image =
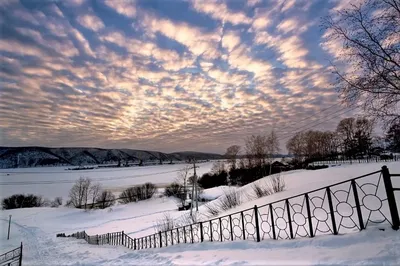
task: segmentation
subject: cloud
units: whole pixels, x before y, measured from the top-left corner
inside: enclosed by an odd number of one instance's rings
[[[182,14],[189,4],[176,2],[173,8],[158,9],[154,3],[140,4],[133,1],[106,1],[104,5],[93,6],[93,1],[60,2],[56,7],[50,4],[30,10],[16,2],[1,2],[0,8],[6,16],[7,27],[0,41],[0,107],[2,111],[0,127],[6,145],[38,145],[118,147],[172,151],[187,149],[221,152],[231,144],[241,144],[246,135],[263,133],[274,125],[278,129],[296,122],[301,116],[316,113],[323,107],[338,100],[331,86],[332,77],[329,70],[311,47],[309,43],[321,43],[325,37],[321,33],[316,39],[310,31],[314,22],[305,2],[275,1],[248,1],[238,8],[238,4],[225,1],[196,1],[189,3],[190,15]],[[334,50],[335,46],[322,45],[319,52],[324,56]],[[70,8],[75,12],[65,12]]]
[[[186,23],[179,23],[166,19],[154,17],[153,15],[146,15],[141,21],[142,25],[144,26],[145,30],[151,34],[160,33],[171,39],[175,40],[185,46],[196,56],[202,55],[208,58],[215,58],[219,56],[219,53],[217,47],[218,43],[220,40],[220,34],[216,32],[207,33],[198,28],[191,26]]]
[[[103,3],[109,7],[113,9],[118,13],[127,17],[131,18],[135,17],[137,10],[136,12],[135,1],[133,0],[107,0]]]
[[[195,0],[192,2],[195,10],[199,12],[207,14],[213,18],[219,20],[223,22],[228,22],[234,25],[243,24],[250,24],[251,20],[245,13],[236,11],[236,12],[230,10],[224,2],[213,0],[204,1],[200,0]]]
[[[104,24],[97,16],[89,14],[86,14],[79,16],[77,20],[82,26],[86,28],[96,32],[104,28]]]

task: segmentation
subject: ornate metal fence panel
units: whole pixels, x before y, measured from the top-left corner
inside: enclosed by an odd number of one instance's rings
[[[14,249],[5,253],[0,255],[0,264],[1,266],[5,265],[12,266],[21,266],[22,264],[22,256],[23,246],[22,241],[20,247]]]
[[[137,239],[133,239],[121,232],[108,233],[104,235],[88,236],[85,231],[71,235],[79,239],[84,239],[91,244],[102,244],[123,245],[129,248],[138,250],[143,249],[164,247],[177,244],[220,241],[250,240],[258,242],[262,240],[273,239],[290,239],[328,234],[342,234],[362,230],[369,226],[385,223],[391,225],[393,229],[398,230],[400,225],[399,216],[394,193],[400,189],[392,186],[391,177],[400,177],[399,173],[390,175],[388,168],[384,167],[380,170],[369,174],[334,184],[291,197],[231,214],[157,233]]]

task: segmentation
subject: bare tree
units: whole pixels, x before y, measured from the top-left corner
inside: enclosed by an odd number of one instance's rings
[[[258,135],[253,135],[245,139],[245,145],[246,155],[248,158],[249,162],[249,166],[253,165],[254,164],[258,166],[260,166],[265,163],[265,159],[267,155],[268,151],[267,150],[267,138],[266,136]]]
[[[192,168],[190,165],[186,165],[186,166],[179,170],[178,175],[178,176],[175,182],[183,185],[183,192],[186,196],[187,192],[187,189],[189,174]]]
[[[336,64],[334,73],[337,77],[337,85],[347,103],[361,102],[365,110],[378,117],[382,118],[388,126],[400,120],[400,47],[400,5],[399,0],[365,0],[355,4],[349,4],[348,8],[336,10],[333,14],[324,20],[324,26],[327,30],[324,36],[328,39],[327,46],[331,43],[339,44],[342,49],[335,49]],[[338,67],[344,63],[345,67]]]
[[[353,118],[346,118],[340,121],[337,127],[337,131],[338,135],[341,140],[342,152],[345,156],[349,158],[353,158],[358,155],[363,155],[368,153],[372,144],[372,132],[374,124],[374,121],[362,117],[357,119]]]
[[[96,199],[97,206],[102,209],[113,206],[115,204],[116,200],[114,195],[111,191],[105,190],[101,192],[101,193]]]
[[[215,174],[219,174],[226,170],[225,165],[226,164],[222,161],[215,161],[213,164],[212,168],[211,169],[211,173]]]
[[[272,130],[269,135],[267,135],[266,143],[267,147],[266,148],[270,166],[269,169],[269,175],[271,175],[272,168],[273,156],[277,154],[278,153],[280,149],[279,146],[279,142],[278,137],[274,130]]]
[[[96,183],[92,185],[91,185],[89,189],[89,197],[91,198],[92,202],[92,208],[94,207],[95,203],[95,202],[97,198],[100,194],[102,190],[101,184],[100,183]]]
[[[241,147],[237,145],[233,145],[229,147],[228,147],[226,151],[225,156],[226,156],[228,160],[228,164],[230,164],[230,168],[233,169],[235,169],[237,165],[237,158],[240,151]]]
[[[68,202],[74,206],[74,207],[78,208],[82,208],[82,206],[86,205],[88,200],[89,194],[89,190],[91,182],[90,178],[86,178],[80,177],[73,186],[70,191],[69,195],[70,201]]]

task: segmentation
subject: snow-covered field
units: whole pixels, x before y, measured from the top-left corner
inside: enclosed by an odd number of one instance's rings
[[[329,235],[293,240],[267,240],[257,243],[251,240],[217,243],[182,244],[164,248],[136,251],[120,246],[92,246],[81,240],[69,238],[56,238],[55,234],[63,232],[68,234],[84,230],[90,235],[124,230],[124,232],[133,238],[155,233],[154,224],[168,211],[173,218],[179,218],[183,213],[176,211],[176,202],[168,198],[155,198],[145,201],[124,205],[119,205],[103,210],[86,211],[64,207],[56,208],[36,208],[1,211],[0,228],[0,253],[16,247],[23,241],[24,245],[23,265],[152,265],[156,264],[169,265],[319,265],[323,264],[354,265],[400,265],[400,232],[393,231],[388,224],[369,228],[362,232],[335,236]],[[284,173],[287,189],[283,192],[259,199],[246,201],[237,210],[264,204],[364,174],[379,170],[384,163],[372,163],[337,167],[313,171],[293,171]],[[386,163],[391,172],[400,174],[400,163]],[[7,241],[6,236],[8,221],[8,215],[12,215],[11,239]],[[218,196],[222,189],[217,188],[205,191],[211,196]],[[20,191],[17,186],[10,194],[22,191],[30,186],[22,186]],[[239,189],[245,191],[252,187],[248,186]],[[149,178],[147,181],[158,183]],[[400,203],[400,195],[396,196]],[[200,206],[200,212],[205,211]],[[381,232],[378,228],[385,229]]]
[[[10,169],[0,169],[0,189],[1,197],[6,197],[18,193],[30,193],[52,199],[56,197],[62,197],[66,199],[71,188],[74,182],[81,177],[89,177],[95,182],[101,183],[103,188],[112,190],[117,194],[124,189],[132,185],[143,184],[147,182],[151,182],[161,187],[174,181],[177,177],[179,170],[185,167],[185,164],[177,164],[167,165],[161,165],[137,167],[106,169],[82,170],[64,170],[69,167],[50,167],[32,168]],[[199,176],[210,171],[212,166],[213,162],[207,162],[198,164],[197,173]],[[6,183],[8,185],[1,185]]]

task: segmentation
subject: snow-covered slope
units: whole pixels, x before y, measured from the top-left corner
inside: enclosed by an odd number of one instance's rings
[[[20,241],[24,241],[24,250],[23,265],[152,265],[156,264],[169,265],[309,265],[325,264],[354,265],[400,265],[400,232],[393,231],[388,225],[379,226],[386,231],[381,231],[376,227],[372,227],[362,232],[336,236],[331,235],[291,240],[267,240],[257,243],[250,240],[218,243],[184,244],[158,249],[134,251],[121,246],[90,246],[83,240],[56,238],[54,234],[63,232],[68,233],[84,230],[91,235],[123,230],[133,238],[155,233],[154,223],[168,211],[175,219],[183,214],[177,211],[175,203],[171,198],[155,198],[150,200],[126,205],[120,205],[104,210],[86,211],[62,207],[58,208],[36,208],[1,211],[0,252],[20,245]],[[330,184],[380,169],[383,164],[372,164],[341,167],[314,171],[299,171],[288,173],[285,177],[287,191],[260,199],[244,203],[239,209],[260,204],[306,191],[316,187]],[[12,216],[11,239],[6,241],[7,220],[10,213]],[[391,163],[387,165],[393,173],[400,173],[400,163]]]

